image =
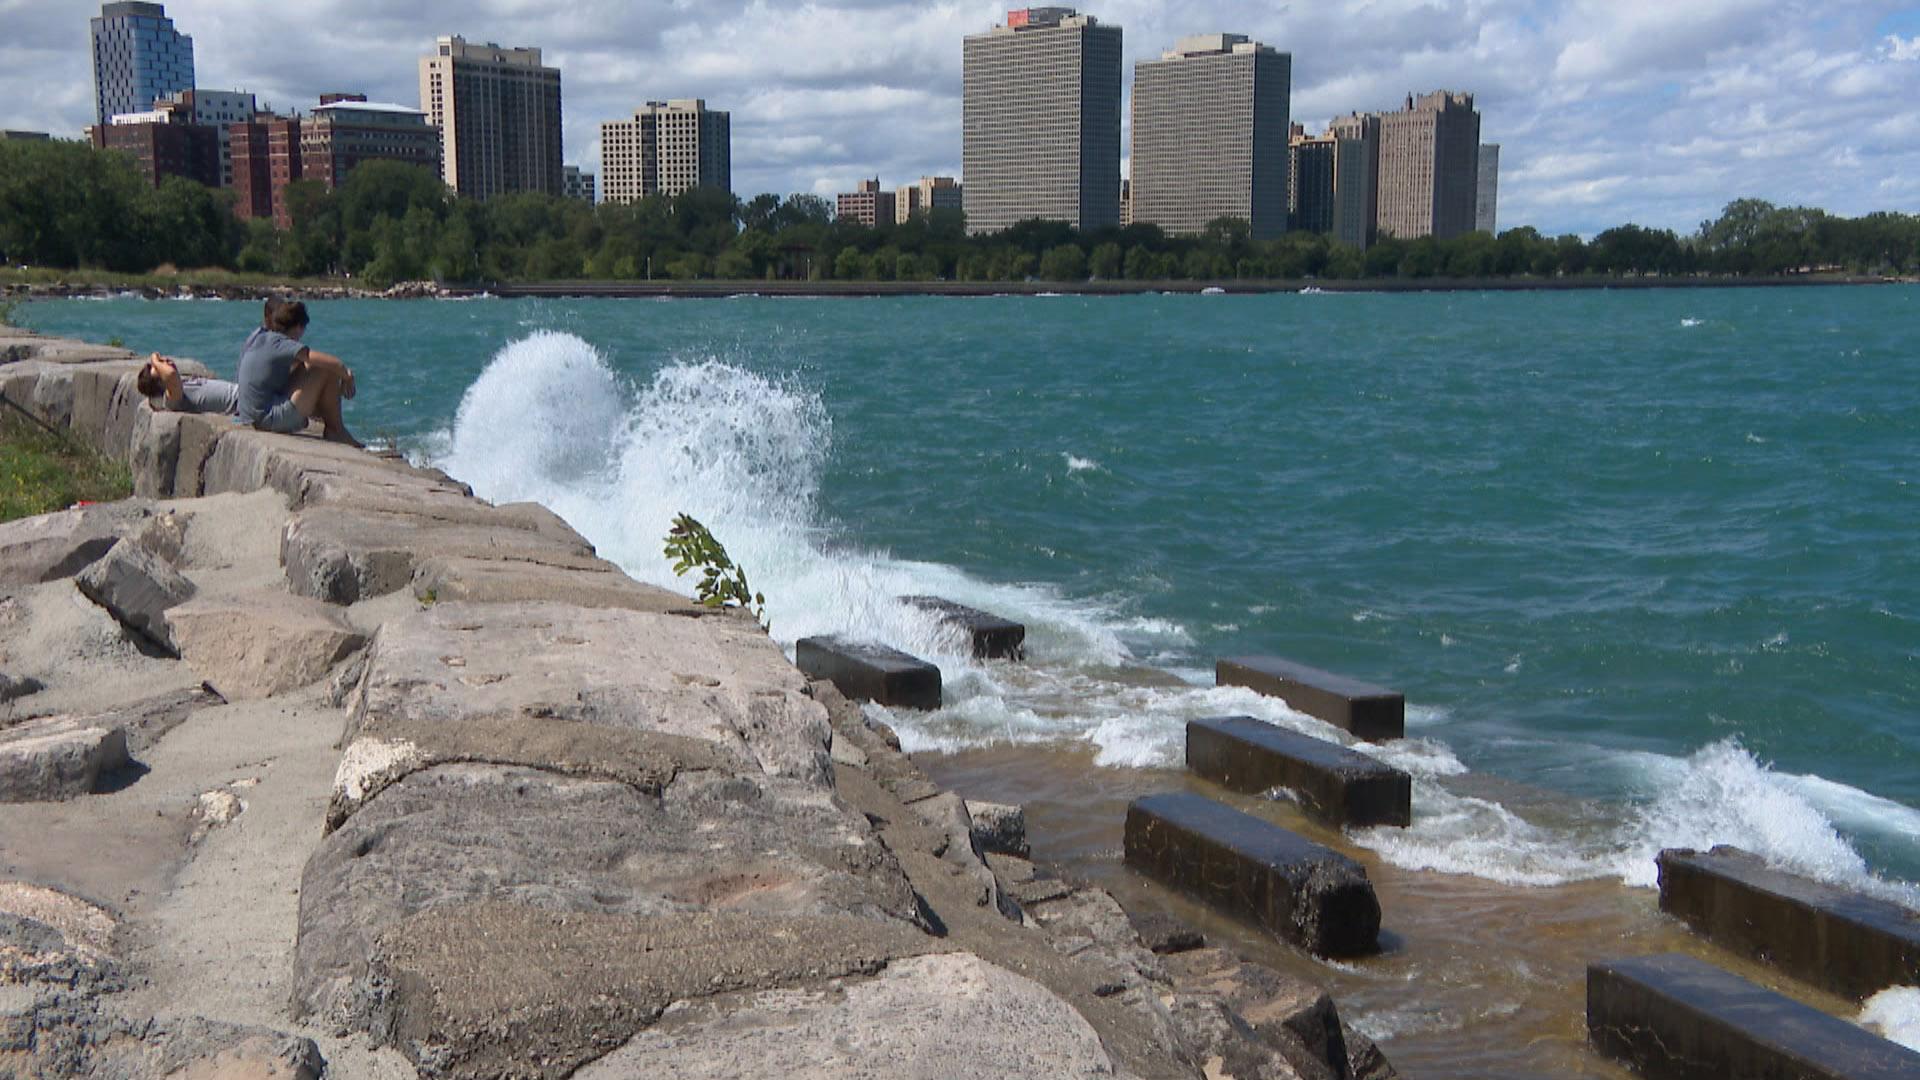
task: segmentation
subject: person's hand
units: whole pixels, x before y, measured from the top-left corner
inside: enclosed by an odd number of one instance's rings
[[[164,380],[173,378],[177,373],[177,366],[170,358],[164,357],[156,352],[150,355],[148,362],[157,376]]]
[[[341,384],[341,396],[346,399],[352,399],[356,392],[356,385],[354,375],[351,369],[346,369]]]

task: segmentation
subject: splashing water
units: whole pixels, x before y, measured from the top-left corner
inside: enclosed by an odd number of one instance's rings
[[[1859,1024],[1876,1030],[1890,1040],[1915,1051],[1920,1051],[1920,988],[1904,987],[1885,990],[1868,1001],[1858,1019]]]
[[[1920,907],[1920,889],[1878,880],[1834,826],[1920,834],[1920,812],[1843,785],[1774,772],[1733,741],[1716,743],[1684,759],[1648,754],[1613,755],[1609,762],[1641,796],[1627,809],[1573,822],[1536,823],[1498,802],[1454,789],[1467,767],[1439,739],[1451,718],[1447,710],[1413,704],[1408,716],[1419,737],[1382,745],[1356,744],[1344,733],[1244,689],[1197,685],[1208,673],[1156,670],[1138,657],[1185,656],[1193,641],[1181,624],[1063,595],[1050,585],[984,582],[952,567],[841,546],[820,518],[817,493],[832,450],[833,422],[817,393],[710,358],[674,360],[638,384],[620,377],[597,350],[570,334],[540,331],[504,347],[466,393],[437,461],[493,501],[537,500],[559,513],[634,577],[685,593],[660,550],[674,514],[688,512],[710,527],[764,595],[777,642],[828,632],[885,642],[938,663],[945,674],[947,706],[930,714],[882,712],[909,750],[956,751],[999,743],[1084,743],[1104,768],[1177,768],[1183,760],[1185,722],[1205,716],[1248,715],[1350,745],[1414,775],[1416,816],[1412,828],[1355,830],[1353,839],[1398,865],[1533,886],[1612,876],[1639,887],[1655,883],[1654,858],[1663,847],[1736,844],[1781,866]],[[1027,623],[1029,663],[1014,666],[977,664],[959,634],[897,597],[935,594]],[[1098,469],[1097,463],[1065,454],[1070,471]],[[1356,622],[1386,617],[1361,610]]]

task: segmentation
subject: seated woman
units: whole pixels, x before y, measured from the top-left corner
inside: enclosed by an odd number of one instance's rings
[[[325,438],[357,447],[362,446],[345,427],[340,403],[353,395],[353,376],[338,357],[311,349],[300,342],[311,320],[303,302],[268,303],[266,324],[252,333],[243,346],[239,360],[237,417],[260,430],[281,433],[302,432],[311,419],[322,420]]]
[[[157,353],[152,353],[137,377],[137,388],[156,410],[181,412],[231,415],[236,413],[238,405],[238,385],[224,380],[179,375],[175,360]]]

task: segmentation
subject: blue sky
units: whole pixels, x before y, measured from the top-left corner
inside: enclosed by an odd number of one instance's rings
[[[1486,140],[1503,144],[1500,223],[1587,234],[1624,221],[1690,231],[1731,199],[1747,195],[1855,214],[1877,209],[1920,210],[1920,7],[1869,0],[1301,0],[1277,3],[1105,1],[1081,9],[1123,29],[1130,67],[1192,32],[1241,31],[1294,55],[1293,116],[1316,129],[1337,112],[1394,107],[1408,93],[1444,88],[1476,92]],[[567,160],[591,168],[598,164],[597,125],[651,98],[700,97],[733,113],[735,191],[838,192],[875,173],[888,185],[960,170],[960,40],[1003,19],[1005,4],[868,0],[794,4],[746,0],[476,0],[467,4],[340,0],[264,6],[256,0],[171,0],[166,9],[195,40],[200,85],[251,90],[276,108],[310,108],[322,91],[350,90],[409,105],[418,101],[416,60],[440,33],[542,48],[563,71]],[[98,8],[69,0],[0,0],[0,126],[75,134],[92,118],[86,18]]]

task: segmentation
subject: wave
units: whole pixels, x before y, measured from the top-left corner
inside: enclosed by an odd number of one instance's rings
[[[1904,987],[1889,989],[1878,994],[1867,1002],[1857,1021],[1862,1025],[1875,1029],[1890,1040],[1915,1051],[1920,1051],[1920,988]]]
[[[427,442],[430,457],[493,501],[537,500],[559,513],[634,577],[685,593],[692,583],[674,576],[661,548],[674,515],[687,512],[710,527],[765,596],[774,638],[789,650],[799,637],[830,633],[883,642],[938,663],[945,677],[946,706],[930,714],[881,711],[909,750],[953,751],[999,744],[1083,744],[1101,767],[1179,768],[1187,720],[1244,714],[1349,745],[1413,775],[1415,815],[1411,828],[1354,830],[1351,838],[1394,864],[1536,887],[1604,877],[1650,888],[1661,848],[1736,844],[1780,865],[1920,908],[1920,889],[1876,878],[1844,835],[1920,836],[1920,812],[1825,779],[1777,773],[1732,740],[1681,757],[1592,751],[1629,799],[1568,810],[1565,799],[1543,799],[1544,811],[1494,792],[1441,739],[1454,720],[1451,709],[1409,705],[1410,739],[1374,746],[1246,689],[1212,686],[1187,626],[1136,610],[1128,600],[1074,598],[1045,583],[990,582],[955,568],[848,545],[820,513],[818,486],[833,453],[833,421],[819,395],[793,378],[772,378],[711,357],[674,357],[638,380],[621,377],[595,348],[571,334],[542,330],[503,347],[465,395],[451,430]],[[934,594],[1026,623],[1029,663],[1017,665],[975,663],[960,635],[898,597]]]

